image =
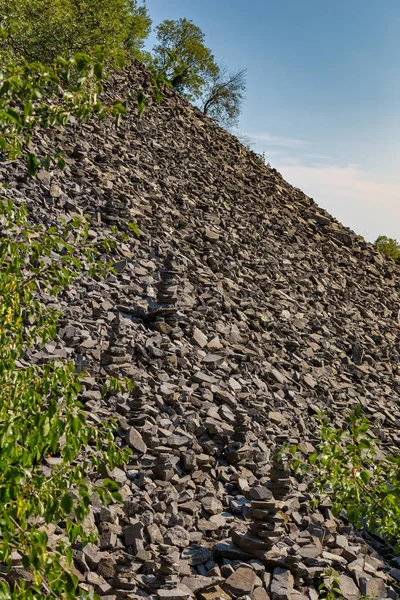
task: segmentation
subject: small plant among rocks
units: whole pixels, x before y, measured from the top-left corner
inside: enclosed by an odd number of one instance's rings
[[[330,566],[326,572],[323,582],[318,586],[319,600],[345,600],[345,596],[343,596],[340,587],[340,581],[337,573]],[[369,596],[364,595],[359,597],[359,600],[372,600]]]
[[[400,548],[400,456],[388,456],[383,459],[377,459],[377,447],[370,434],[370,422],[363,415],[362,407],[358,406],[349,412],[342,427],[335,427],[325,413],[320,413],[317,418],[319,442],[316,451],[304,459],[295,445],[282,449],[279,455],[281,459],[289,458],[289,465],[293,472],[304,474],[310,473],[312,477],[311,490],[314,505],[324,502],[330,504],[335,515],[345,516],[358,530],[366,529],[381,536],[388,543],[393,544],[397,552]]]

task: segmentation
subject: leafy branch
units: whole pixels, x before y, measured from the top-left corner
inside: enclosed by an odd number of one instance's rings
[[[21,157],[25,159],[30,175],[35,175],[40,167],[49,168],[52,162],[62,169],[65,163],[60,151],[53,156],[38,156],[30,149],[34,134],[41,129],[58,126],[64,126],[74,117],[80,122],[93,118],[102,120],[111,115],[118,127],[123,116],[127,114],[129,103],[134,103],[139,118],[145,109],[146,101],[143,90],[139,90],[135,95],[127,93],[125,99],[119,99],[107,104],[100,100],[104,78],[105,62],[111,58],[101,47],[97,47],[91,54],[77,53],[69,59],[59,58],[50,67],[37,63],[19,65],[11,64],[0,72],[0,151],[11,160]],[[158,103],[162,103],[164,86],[171,86],[164,73],[153,73],[151,91]],[[113,58],[121,69],[124,64],[124,54],[118,53]]]
[[[389,543],[394,545],[397,551],[400,547],[400,456],[388,456],[381,460],[377,459],[377,446],[369,433],[370,423],[363,415],[362,406],[357,406],[353,411],[349,412],[342,427],[334,427],[326,414],[320,413],[317,419],[319,442],[316,451],[305,458],[298,452],[296,446],[283,448],[278,455],[282,458],[289,458],[289,464],[294,473],[309,474],[313,477],[310,489],[315,505],[328,500],[332,505],[333,512],[337,515],[344,514],[357,529],[366,529],[381,536]]]
[[[92,495],[96,493],[104,504],[121,500],[116,482],[105,478],[102,486],[91,485],[106,464],[111,470],[127,460],[127,450],[118,449],[114,442],[115,422],[111,419],[96,427],[87,422],[86,414],[78,400],[84,374],[78,376],[72,363],[59,361],[48,364],[27,364],[25,357],[55,337],[58,312],[45,304],[42,299],[43,292],[57,297],[84,269],[93,267],[98,274],[100,266],[96,261],[96,252],[87,240],[88,225],[85,219],[78,218],[46,231],[41,227],[29,225],[25,206],[17,207],[10,201],[0,204],[0,434],[0,561],[6,569],[5,582],[0,582],[0,598],[42,598],[48,596],[70,599],[84,596],[79,589],[78,581],[71,571],[72,553],[71,544],[78,539],[84,544],[93,539],[93,534],[87,534],[82,524],[89,510]],[[133,389],[131,384],[112,379],[103,383],[103,393]],[[22,578],[11,564],[12,551],[18,551],[22,565],[30,574],[31,579]],[[48,528],[51,523],[60,525],[65,532],[55,537],[50,546]],[[83,259],[77,258],[77,247]]]

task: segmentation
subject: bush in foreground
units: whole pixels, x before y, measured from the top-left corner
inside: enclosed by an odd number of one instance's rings
[[[348,414],[342,427],[334,426],[326,415],[321,413],[318,418],[318,429],[319,443],[315,452],[304,459],[297,451],[296,445],[282,450],[280,457],[285,460],[289,458],[289,466],[296,473],[310,473],[312,477],[311,491],[315,505],[322,502],[330,504],[334,514],[344,516],[359,530],[365,529],[378,535],[394,546],[397,552],[400,548],[400,456],[388,456],[383,459],[377,459],[377,447],[369,432],[371,424],[363,415],[361,406],[358,406]]]

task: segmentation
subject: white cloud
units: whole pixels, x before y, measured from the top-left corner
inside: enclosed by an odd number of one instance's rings
[[[253,140],[259,145],[261,143],[265,144],[268,146],[278,146],[288,148],[303,148],[308,145],[306,141],[281,136],[277,136],[270,133],[270,132],[265,131],[260,133],[246,133],[247,136]]]
[[[362,169],[357,165],[342,166],[334,165],[306,165],[299,163],[299,159],[283,158],[273,164],[291,184],[301,189],[315,200],[317,204],[324,208],[344,224],[371,241],[381,234],[400,239],[400,177],[394,178],[384,173],[370,172]]]
[[[301,189],[315,200],[318,205],[325,209],[344,224],[371,241],[382,234],[400,240],[400,175],[394,176],[376,171],[368,171],[356,163],[340,165],[334,163],[335,159],[326,155],[316,153],[309,142],[273,135],[267,131],[248,135],[253,141],[257,151],[265,151],[266,159],[279,171],[289,183]]]

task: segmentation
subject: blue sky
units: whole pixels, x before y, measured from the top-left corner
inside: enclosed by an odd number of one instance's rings
[[[302,189],[347,226],[371,240],[382,234],[400,239],[400,0],[212,0],[146,0],[154,26],[166,18],[176,19],[183,17],[190,19],[204,31],[207,45],[211,48],[217,61],[233,70],[247,68],[247,92],[238,130],[250,138],[256,151],[265,151],[267,160],[292,184]],[[153,34],[149,41],[151,46],[155,39]]]

